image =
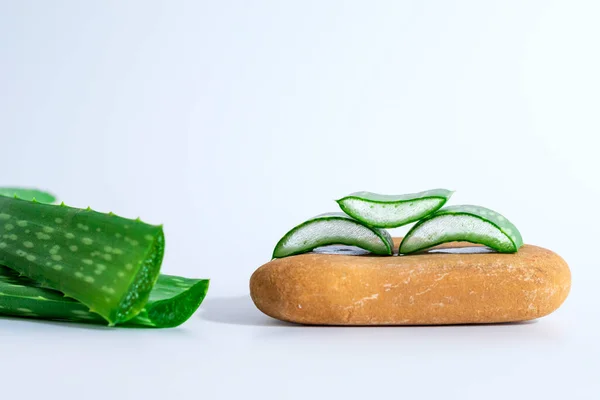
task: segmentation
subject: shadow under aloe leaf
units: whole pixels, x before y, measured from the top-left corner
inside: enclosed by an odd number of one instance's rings
[[[53,326],[59,326],[69,328],[89,330],[115,330],[118,328],[108,326],[106,323],[98,321],[70,321],[58,319],[48,319],[34,318],[22,317],[7,315],[0,315],[0,321],[6,320],[8,321],[25,322],[35,324]]]
[[[292,327],[297,325],[280,321],[267,316],[258,310],[248,294],[243,296],[209,298],[205,299],[198,313],[201,319],[208,321],[227,324],[251,326],[283,326]]]

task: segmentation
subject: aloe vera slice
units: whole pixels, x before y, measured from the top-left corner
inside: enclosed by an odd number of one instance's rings
[[[166,275],[160,275],[155,285],[150,294],[149,301],[141,312],[133,319],[125,324],[134,324],[165,328],[177,326],[188,320],[199,307],[206,295],[209,287],[209,279],[193,279],[176,276]]]
[[[515,253],[523,244],[522,237],[518,229],[505,217],[494,211],[484,207],[469,205],[457,205],[444,208],[419,222],[407,233],[400,246],[399,253],[406,254],[426,249],[439,244],[456,241],[465,241],[484,245],[503,253]]]
[[[386,228],[392,228],[402,226],[420,219],[434,212],[442,207],[452,195],[453,191],[442,189],[434,189],[417,193],[398,195],[384,195],[364,191],[356,192],[337,200],[337,202],[342,210],[350,216],[373,227]]]
[[[0,196],[0,263],[38,282],[41,286],[59,291],[79,301],[104,318],[112,325],[131,319],[142,310],[158,277],[164,250],[164,237],[162,227],[103,213],[60,205],[49,205]]]
[[[47,192],[34,189],[4,187],[0,187],[0,196],[13,197],[17,197],[23,200],[35,200],[42,203],[46,203],[50,204],[55,202],[56,198],[51,194]]]
[[[6,267],[0,266],[0,314],[14,316],[78,322],[105,323],[104,319],[99,315],[89,311],[88,307],[70,298],[64,297],[62,293],[54,290],[40,287],[35,281],[21,276],[16,272]],[[145,306],[137,316],[126,322],[127,326],[144,326],[162,328],[179,326],[190,318],[205,298],[210,281],[202,279],[190,279],[176,276],[160,275]]]
[[[326,213],[314,217],[295,227],[283,236],[274,249],[273,258],[279,258],[309,252],[318,247],[330,245],[346,245],[359,247],[375,254],[384,255],[391,255],[393,243],[390,235],[387,231],[369,226],[342,213]]]

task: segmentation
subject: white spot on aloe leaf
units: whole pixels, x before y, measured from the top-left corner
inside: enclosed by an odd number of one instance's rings
[[[132,246],[134,246],[134,247],[138,245],[140,243],[136,240],[132,239],[128,237],[124,237],[126,238],[124,240]]]
[[[89,231],[89,227],[83,224],[79,223],[77,225],[78,228],[83,230],[85,231]]]
[[[82,272],[78,271],[77,271],[74,273],[75,277],[79,278],[83,278],[84,276],[84,274]]]
[[[62,256],[56,254],[52,254],[51,257],[52,260],[56,261],[60,261],[62,260]]]
[[[82,261],[84,264],[91,265],[93,264],[93,260],[89,259],[83,259]]]
[[[45,226],[42,228],[44,232],[48,233],[52,233],[54,232],[54,228],[53,228],[49,226]]]
[[[116,292],[114,288],[106,286],[102,286],[101,290],[107,293],[111,294],[115,294]]]
[[[0,249],[3,248],[7,247],[7,244],[4,242],[0,242]]]
[[[28,254],[26,257],[27,260],[32,262],[36,260],[36,256],[32,254]]]
[[[87,245],[91,245],[93,242],[93,240],[91,238],[85,237],[82,239],[82,243],[83,243]]]
[[[60,224],[63,222],[62,218],[55,218],[55,223]]]
[[[68,232],[66,234],[65,232],[65,237],[68,239],[72,239],[76,236],[72,233]]]
[[[60,250],[60,246],[58,245],[54,245],[49,251],[50,254],[54,255],[58,254],[59,250]]]
[[[40,240],[47,240],[51,239],[51,236],[46,233],[40,232],[38,232],[34,235]]]
[[[26,227],[28,224],[28,222],[24,220],[20,220],[15,223],[20,227]]]
[[[25,241],[24,243],[23,241],[23,246],[27,248],[33,248],[34,246],[34,244],[33,243],[29,241]]]
[[[8,223],[4,225],[5,230],[9,231],[13,229],[14,229],[14,225],[13,225],[9,223]]]
[[[78,248],[76,245],[72,245],[68,247],[70,248],[69,249],[73,252],[77,252]]]
[[[96,280],[91,276],[85,276],[84,280],[89,283],[92,283]]]
[[[7,220],[11,218],[11,216],[7,214],[3,213],[0,213],[0,220]]]

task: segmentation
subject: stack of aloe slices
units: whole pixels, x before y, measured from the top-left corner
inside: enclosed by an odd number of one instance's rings
[[[162,227],[109,214],[52,204],[56,200],[50,193],[16,188],[0,188],[0,314],[6,315],[81,322],[90,322],[162,328],[178,326],[191,317],[201,304],[208,290],[209,281],[204,279],[191,279],[160,274],[164,250],[164,236]]]
[[[384,228],[394,228],[417,222],[409,231],[402,241],[398,250],[398,254],[410,254],[425,250],[443,243],[462,241],[484,245],[498,252],[505,253],[515,253],[523,244],[522,236],[515,226],[503,216],[492,210],[483,207],[470,205],[459,205],[442,208],[454,192],[441,188],[417,193],[400,195],[384,195],[368,192],[355,192],[336,201],[344,213],[329,213],[316,216],[295,227],[283,236],[274,249],[273,258],[280,258],[309,252],[324,246],[337,245],[355,246],[377,255],[393,255],[393,244],[391,236]]]

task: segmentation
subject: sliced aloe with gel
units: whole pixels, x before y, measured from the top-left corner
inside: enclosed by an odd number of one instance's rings
[[[448,200],[452,196],[453,191],[442,189],[435,189],[417,193],[398,195],[384,195],[363,191],[350,194],[337,201],[341,209],[347,214],[355,219],[373,227],[386,228],[392,228],[405,225],[423,218],[441,208]]]
[[[100,315],[89,311],[88,307],[70,298],[66,298],[63,294],[57,291],[40,287],[35,281],[21,276],[16,272],[6,267],[0,266],[0,315],[78,322],[107,323]],[[209,281],[202,279],[190,279],[176,276],[160,275],[150,294],[149,300],[138,315],[125,323],[129,326],[144,326],[160,328],[175,327],[189,319],[201,304],[208,290]]]
[[[310,219],[290,230],[277,244],[273,253],[273,258],[280,258],[308,252],[316,248],[329,245],[344,245],[355,246],[379,255],[392,255],[392,239],[387,231],[369,226],[342,213],[326,213]]]
[[[484,207],[468,205],[458,205],[444,208],[417,223],[406,235],[400,245],[399,253],[404,254],[412,253],[430,248],[439,244],[456,241],[464,241],[487,246],[499,252],[506,253],[515,253],[523,244],[521,234],[514,224],[498,213]]]
[[[0,263],[36,281],[41,286],[59,291],[77,300],[102,317],[112,325],[127,321],[141,312],[159,275],[164,249],[164,237],[162,227],[103,213],[60,205],[51,205],[0,196]]]

